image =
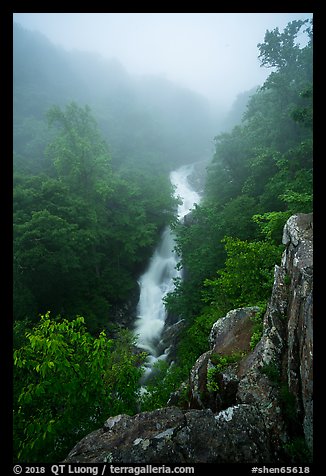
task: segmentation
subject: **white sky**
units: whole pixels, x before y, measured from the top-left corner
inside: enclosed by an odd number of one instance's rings
[[[116,57],[130,73],[143,74],[158,74],[203,94],[222,107],[229,108],[238,93],[248,90],[257,85],[262,84],[271,71],[259,65],[257,43],[263,43],[266,30],[272,30],[278,26],[281,32],[290,20],[312,18],[312,13],[14,13],[14,21],[29,29],[41,31],[53,42],[69,50],[75,49],[98,52],[105,57]]]

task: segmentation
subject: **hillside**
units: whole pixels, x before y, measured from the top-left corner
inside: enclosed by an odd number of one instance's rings
[[[117,59],[105,59],[97,55],[78,51],[67,51],[54,45],[43,35],[23,29],[20,25],[14,24],[14,153],[22,158],[20,164],[28,162],[33,171],[40,163],[47,142],[51,137],[47,129],[45,113],[53,105],[64,106],[73,101],[83,106],[90,106],[105,140],[109,144],[114,167],[119,168],[126,166],[141,168],[150,166],[162,170],[170,170],[180,165],[207,158],[212,154],[211,139],[218,127],[218,112],[212,111],[207,100],[200,95],[159,77],[129,75]]]
[[[312,285],[313,137],[313,32],[310,20],[297,20],[268,32],[258,45],[258,62],[272,71],[262,87],[238,97],[238,111],[232,111],[224,127],[213,117],[208,103],[201,97],[162,78],[130,76],[116,60],[107,60],[88,54],[63,51],[38,34],[14,27],[14,255],[14,461],[54,462],[63,460],[78,441],[82,441],[69,456],[70,460],[136,462],[143,458],[165,462],[231,461],[241,441],[246,442],[237,455],[238,462],[270,462],[294,464],[311,461],[312,435]],[[142,340],[136,330],[136,319],[145,318],[144,334],[155,338]],[[147,310],[138,305],[143,292],[151,294]],[[88,441],[108,452],[85,447]],[[185,205],[181,219],[177,219],[180,205]],[[141,279],[156,263],[148,279]],[[138,432],[139,422],[144,423],[144,433]],[[120,433],[125,426],[130,435]],[[245,109],[240,123],[238,113]]]

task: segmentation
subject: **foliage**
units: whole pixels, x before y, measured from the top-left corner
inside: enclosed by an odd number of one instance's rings
[[[152,410],[166,405],[172,392],[178,391],[182,393],[179,397],[180,404],[187,401],[187,386],[182,384],[187,380],[191,369],[199,355],[209,350],[208,336],[212,326],[219,316],[214,313],[208,314],[204,314],[196,317],[190,326],[181,333],[175,363],[169,366],[165,361],[159,361],[154,365],[152,374],[150,378],[146,383],[146,392],[142,395],[141,404],[142,411]]]
[[[83,436],[100,425],[109,416],[121,413],[133,414],[136,410],[139,391],[139,379],[142,373],[141,362],[142,357],[133,355],[130,351],[134,341],[126,331],[115,341],[108,339],[103,330],[95,339],[86,331],[84,317],[77,317],[71,322],[59,317],[53,318],[48,313],[40,317],[40,322],[26,334],[25,343],[14,352],[14,411],[15,459],[19,461],[32,462],[54,462],[62,459],[76,442]]]
[[[13,350],[17,350],[22,347],[27,343],[27,339],[26,334],[32,329],[33,325],[30,319],[26,318],[25,319],[16,321],[13,322]]]
[[[70,191],[85,196],[87,200],[93,202],[95,197],[98,199],[102,196],[106,196],[110,193],[111,177],[112,172],[111,169],[110,158],[107,146],[104,140],[102,139],[95,120],[92,116],[89,106],[79,107],[74,101],[67,106],[65,111],[62,111],[60,107],[54,106],[48,110],[47,114],[48,120],[50,126],[57,125],[58,129],[58,134],[54,141],[50,143],[47,149],[47,153],[56,168],[58,177],[62,182],[67,184]]]
[[[141,411],[151,411],[166,406],[172,392],[176,391],[187,376],[187,375],[181,365],[169,365],[165,360],[160,360],[154,364],[149,380],[146,382],[146,386],[140,400],[141,406]],[[183,398],[186,399],[186,389],[183,394]]]
[[[280,33],[278,28],[276,28],[272,31],[267,30],[264,39],[264,43],[259,43],[258,47],[260,51],[259,58],[261,60],[261,64],[266,67],[274,67],[278,70],[289,68],[298,63],[299,56],[302,54],[299,44],[294,43],[299,34],[303,26],[307,24],[310,20],[296,20],[289,23],[285,28],[283,33]],[[305,30],[311,40],[311,27],[307,27]]]
[[[177,361],[180,366],[184,368],[184,371],[187,376],[198,357],[209,349],[208,337],[213,324],[218,318],[222,317],[223,314],[208,309],[200,315],[194,318],[194,319],[187,328],[183,331],[178,348]]]
[[[268,364],[265,364],[261,369],[261,373],[267,376],[271,382],[276,383],[279,387],[281,380],[281,376],[279,367],[273,361]]]
[[[253,350],[261,339],[263,332],[263,321],[264,315],[266,311],[267,306],[267,302],[263,302],[258,304],[259,310],[251,319],[253,323],[253,328],[252,335],[250,341],[250,349]]]
[[[230,365],[235,363],[242,359],[244,355],[242,352],[236,352],[230,355],[214,354],[210,355],[210,360],[214,366],[208,369],[207,374],[207,378],[206,387],[209,392],[215,392],[219,391],[218,378],[221,373]]]
[[[159,361],[154,365],[153,372],[148,382],[146,382],[146,391],[142,398],[141,408],[146,411],[161,407],[166,405],[171,394],[180,388],[181,384],[187,380],[191,369],[199,355],[209,350],[208,336],[214,322],[221,316],[214,313],[204,314],[196,317],[192,323],[181,333],[175,363],[170,366],[164,361]],[[184,389],[183,396],[184,402],[188,398]]]
[[[93,112],[105,141],[110,145],[114,170],[128,169],[167,172],[179,165],[193,162],[210,153],[209,141],[215,132],[216,120],[212,115],[209,103],[204,97],[162,78],[150,77],[139,78],[128,73],[117,59],[102,59],[91,53],[74,51],[68,52],[52,43],[39,33],[26,30],[14,22],[13,29],[14,119],[14,148],[16,156],[24,156],[21,165],[32,174],[47,170],[49,165],[44,154],[45,147],[51,140],[52,133],[48,130],[45,118],[46,112],[52,104],[56,104],[61,108],[71,101],[81,104],[89,104]]]
[[[287,383],[283,383],[280,387],[279,392],[279,397],[282,411],[286,422],[292,431],[294,429],[298,429],[299,425],[297,405],[296,397],[292,391],[288,387]]]
[[[204,295],[205,302],[216,303],[218,306],[226,311],[230,309],[252,305],[264,299],[268,299],[270,295],[273,282],[273,277],[274,265],[281,258],[282,247],[274,245],[268,242],[254,242],[242,241],[236,238],[225,237],[225,246],[227,253],[227,258],[225,264],[225,269],[219,270],[217,279],[206,279],[205,282],[206,289]]]
[[[207,178],[204,198],[193,214],[192,226],[176,227],[177,246],[181,260],[180,266],[185,270],[184,279],[167,299],[169,308],[181,313],[191,326],[196,316],[224,313],[235,307],[251,305],[268,300],[271,289],[274,265],[280,260],[281,250],[282,229],[287,219],[294,213],[307,213],[312,211],[312,117],[312,25],[307,21],[291,22],[281,33],[278,28],[266,34],[264,42],[258,45],[262,65],[274,69],[263,85],[249,100],[242,122],[228,132],[215,136],[215,153],[207,171]],[[300,34],[306,35],[306,44],[300,47],[298,40]],[[255,341],[259,339],[260,331],[256,330]]]
[[[284,279],[284,283],[287,287],[288,286],[291,284],[291,277],[287,274],[285,274]]]
[[[281,243],[283,229],[286,222],[291,215],[291,212],[287,211],[288,212],[269,212],[267,213],[254,215],[252,218],[254,222],[258,224],[259,228],[265,239],[276,245]]]
[[[230,355],[224,355],[216,353],[212,353],[210,357],[210,359],[212,363],[219,372],[222,372],[228,365],[233,364],[237,362],[243,357],[243,353],[241,352],[235,352]]]
[[[212,367],[207,370],[207,378],[206,387],[209,393],[210,392],[218,392],[220,388],[216,380],[220,372],[216,367]]]
[[[187,157],[189,162],[205,154],[205,141],[212,133],[210,118],[202,101],[166,83],[149,81],[144,85],[131,87],[130,78],[118,65],[110,64],[105,71],[95,62],[70,56],[21,30],[15,28],[14,47],[14,314],[14,409],[15,459],[22,461],[59,461],[83,435],[102,424],[108,416],[123,412],[131,414],[139,409],[148,410],[166,405],[171,392],[178,389],[198,357],[209,348],[208,337],[212,324],[232,308],[266,303],[270,296],[274,265],[280,260],[282,227],[290,214],[312,212],[312,95],[312,27],[307,21],[291,22],[283,31],[266,32],[264,43],[258,44],[261,66],[274,68],[264,84],[251,96],[241,123],[228,132],[216,135],[214,156],[208,168],[204,199],[194,210],[187,226],[174,222],[176,201],[166,172]],[[137,278],[151,254],[161,231],[173,221],[183,279],[176,282],[175,291],[165,299],[171,313],[186,319],[187,326],[181,335],[175,365],[158,362],[139,404],[139,379],[142,373],[142,357],[131,353],[132,339],[127,331],[109,340],[102,329],[112,327],[115,309],[129,301],[137,287]],[[292,409],[293,397],[281,384],[279,370],[271,366],[261,369],[279,387],[283,413],[296,436],[300,434]],[[92,78],[93,106],[99,126],[89,107],[67,102],[73,98],[83,104],[88,97],[76,73],[79,69],[86,83]],[[212,356],[213,367],[208,376],[208,388],[217,392],[216,376],[227,363],[224,357]],[[263,311],[255,317],[251,345],[253,349],[261,336]],[[38,323],[32,317],[49,309],[68,318],[52,318],[46,313]],[[70,73],[60,78],[68,57],[73,62]],[[301,32],[307,35],[306,45],[302,47],[297,42]],[[48,114],[50,129],[45,126],[44,113],[54,103]],[[24,46],[36,54],[23,56]],[[170,112],[166,105],[172,103],[176,106]],[[298,453],[293,444],[288,452]]]
[[[110,155],[88,107],[83,108],[72,102],[63,110],[56,106],[49,110],[49,122],[56,127],[57,134],[47,148],[47,155],[54,168],[53,177],[43,173],[33,176],[15,171],[14,182],[14,304],[15,318],[19,319],[44,312],[49,308],[54,312],[72,316],[78,313],[83,314],[91,331],[95,332],[108,322],[111,309],[129,299],[136,289],[136,281],[140,265],[146,261],[162,229],[174,219],[175,201],[172,196],[173,190],[168,178],[158,173],[153,179],[143,173],[126,173],[122,176],[112,171]]]
[[[298,436],[293,438],[284,444],[284,448],[287,458],[292,465],[299,464],[310,464],[314,461],[310,450],[309,449],[303,436]]]
[[[293,191],[289,191],[281,196],[282,200],[284,200],[288,205],[291,215],[295,211],[303,213],[310,213],[312,209],[313,202],[313,198],[311,193],[300,193]]]

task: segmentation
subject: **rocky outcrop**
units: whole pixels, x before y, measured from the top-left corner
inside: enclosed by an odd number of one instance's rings
[[[304,433],[308,446],[312,449],[313,439],[313,227],[312,214],[308,215],[301,214],[291,217],[284,228],[283,243],[287,246],[282,261],[282,268],[287,278],[288,293],[287,306],[287,316],[288,320],[286,341],[287,345],[287,360],[286,364],[288,385],[291,392],[295,395],[298,411],[302,415]]]
[[[165,353],[167,354],[166,361],[170,363],[175,360],[176,354],[177,344],[180,338],[181,333],[186,326],[186,323],[184,319],[182,319],[169,326],[165,325],[162,334],[161,339],[157,347],[157,351],[158,355]]]
[[[239,381],[238,374],[240,363],[233,363],[225,367],[215,378],[218,391],[212,392],[207,389],[208,372],[214,368],[214,356],[217,354],[223,356],[230,356],[236,354],[240,355],[249,353],[250,347],[250,341],[252,333],[253,323],[252,319],[259,310],[257,307],[249,307],[230,311],[226,316],[218,320],[212,327],[209,339],[211,350],[205,353],[198,358],[190,373],[189,408],[210,408],[215,412],[226,408],[236,401],[236,392]]]
[[[250,341],[252,334],[253,323],[252,319],[260,309],[257,307],[249,307],[247,308],[242,308],[230,311],[226,316],[221,318],[213,324],[209,337],[209,342],[213,352],[217,352],[224,355],[229,355],[235,352],[250,352]]]
[[[173,405],[179,405],[178,392],[170,397],[170,407],[133,416],[121,415],[108,419],[103,427],[87,436],[74,447],[64,462],[84,462],[147,463],[168,464],[209,462],[214,463],[230,462],[255,463],[299,463],[286,449],[294,438],[303,438],[308,448],[312,449],[312,405],[313,401],[312,380],[313,337],[312,298],[313,275],[312,260],[312,215],[299,214],[290,218],[284,229],[283,241],[286,246],[280,266],[276,266],[272,294],[264,319],[262,338],[253,351],[249,350],[252,331],[252,320],[258,308],[244,308],[231,311],[213,325],[209,338],[210,350],[199,358],[191,371],[189,383],[183,385],[183,391],[188,388],[188,404],[180,409]]]
[[[87,463],[111,462],[116,463],[142,463],[147,462],[158,464],[205,463],[244,462],[250,463],[271,461],[269,456],[271,452],[267,432],[257,410],[251,405],[237,405],[216,415],[210,409],[185,411],[175,407],[171,407],[153,411],[140,413],[132,417],[125,415],[109,418],[103,427],[85,437],[70,453],[64,462]]]
[[[291,216],[284,228],[283,242],[286,246],[280,266],[275,266],[274,283],[271,299],[264,320],[264,331],[261,341],[242,364],[242,377],[239,383],[237,398],[239,402],[254,404],[261,412],[272,439],[274,448],[279,449],[302,433],[308,448],[312,451],[312,437],[313,417],[312,413],[313,395],[312,387],[313,343],[312,329],[313,325],[312,303],[313,283],[313,270],[312,261],[313,249],[312,214]]]

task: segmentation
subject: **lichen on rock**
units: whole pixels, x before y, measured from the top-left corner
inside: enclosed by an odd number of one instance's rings
[[[302,436],[311,451],[313,443],[313,315],[312,214],[291,216],[284,228],[283,241],[286,246],[280,266],[275,266],[274,283],[271,298],[264,317],[262,338],[253,351],[249,350],[252,330],[252,316],[257,312],[258,308],[244,308],[233,310],[214,324],[209,337],[210,350],[198,358],[190,373],[188,408],[169,407],[132,416],[120,415],[108,419],[102,428],[88,435],[72,449],[64,462],[79,462],[150,463],[163,464],[240,462],[245,463],[289,463],[284,449],[294,436]],[[231,357],[234,352],[242,353],[241,358],[215,372],[216,386],[207,387],[207,379],[214,366],[214,355]],[[177,404],[179,399],[176,393],[170,400]]]

